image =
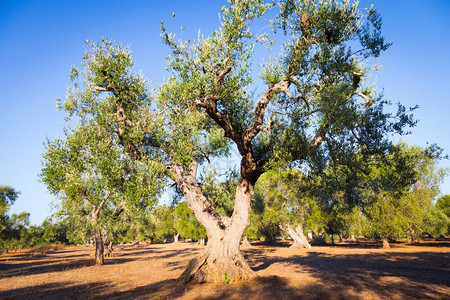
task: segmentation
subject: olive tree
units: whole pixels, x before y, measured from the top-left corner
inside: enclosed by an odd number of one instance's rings
[[[20,193],[20,192],[10,186],[6,185],[0,185],[0,246],[3,250],[5,247],[8,252],[9,242],[10,240],[14,239],[14,235],[12,225],[13,227],[12,217],[8,215],[9,207],[14,204]]]
[[[112,96],[100,94],[105,88],[96,79],[98,75],[107,74],[114,78],[117,87],[116,92],[127,96],[122,100],[135,107],[148,100],[145,90],[145,81],[131,70],[132,62],[127,51],[118,46],[113,50],[112,42],[103,39],[102,44],[87,43],[91,50],[85,54],[82,73],[74,66],[70,76],[74,83],[69,89],[67,99],[58,101],[59,108],[67,112],[73,123],[79,123],[73,128],[67,127],[64,131],[64,137],[46,142],[46,151],[43,156],[41,178],[51,192],[59,196],[61,201],[59,214],[68,216],[77,226],[76,230],[94,237],[96,247],[95,260],[97,264],[103,264],[104,254],[102,233],[112,224],[112,219],[129,207],[150,206],[155,203],[163,185],[159,174],[158,165],[144,160],[136,160],[134,156],[125,155],[125,153],[135,153],[132,142],[121,143],[127,125],[122,117],[123,109]],[[128,135],[142,135],[137,126],[132,132],[126,131]],[[136,115],[141,112],[136,110]]]
[[[0,235],[2,238],[2,240],[5,240],[5,236],[7,228],[10,227],[10,218],[7,213],[8,212],[10,207],[16,200],[17,199],[20,192],[11,187],[7,185],[0,185]]]
[[[173,50],[168,59],[169,69],[168,80],[159,88],[157,100],[161,111],[167,112],[164,118],[168,130],[153,143],[166,152],[172,172],[171,176],[180,188],[197,219],[207,229],[208,245],[199,257],[191,261],[181,278],[188,282],[224,281],[224,272],[231,281],[246,279],[254,275],[239,250],[240,241],[250,219],[250,205],[256,183],[262,174],[280,164],[295,164],[309,168],[322,167],[330,160],[340,164],[351,164],[355,157],[354,152],[364,156],[388,148],[390,144],[385,135],[390,132],[403,133],[403,126],[415,124],[402,105],[396,115],[383,113],[384,100],[367,81],[373,68],[368,63],[389,47],[381,35],[381,19],[373,7],[364,12],[359,11],[357,2],[323,1],[304,0],[300,1],[279,1],[275,17],[269,22],[277,34],[254,28],[273,6],[262,1],[229,1],[229,6],[222,9],[220,28],[206,37],[201,36],[193,42],[179,41],[162,26],[162,39]],[[236,147],[241,157],[239,179],[235,191],[233,211],[230,217],[219,214],[205,195],[198,180],[199,165],[223,154],[220,150],[231,144]],[[258,98],[253,91],[252,57],[255,49],[262,42],[272,50],[277,50],[273,44],[279,33],[284,34],[286,40],[278,56],[262,62],[259,73],[264,89]],[[222,139],[215,139],[220,133],[228,143],[221,145]]]
[[[365,215],[368,219],[368,233],[374,236],[380,236],[383,240],[383,248],[389,248],[389,237],[407,237],[410,244],[421,234],[429,229],[428,223],[433,223],[435,210],[433,199],[439,192],[439,186],[447,170],[436,167],[443,151],[434,145],[427,148],[423,148],[416,146],[409,146],[404,143],[399,143],[394,150],[382,159],[383,163],[378,166],[373,166],[373,170],[365,180],[365,195],[368,200],[363,210]]]
[[[262,197],[264,197],[265,207],[266,210],[273,210],[273,221],[285,232],[292,238],[294,242],[291,248],[312,248],[304,234],[304,228],[309,216],[317,206],[313,197],[311,197],[305,189],[310,184],[305,184],[305,179],[302,173],[296,169],[284,170],[276,170],[265,173],[259,180],[255,191],[262,193]]]
[[[278,6],[260,1],[229,1],[229,6],[222,8],[220,28],[205,37],[201,35],[194,41],[179,41],[162,26],[162,39],[173,52],[168,58],[168,78],[155,92],[152,105],[138,80],[128,75],[131,58],[129,52],[110,44],[95,44],[88,58],[84,90],[67,100],[65,107],[101,118],[103,114],[116,119],[111,127],[124,151],[131,158],[152,166],[163,176],[175,182],[198,221],[206,229],[208,242],[203,252],[189,263],[181,278],[186,282],[209,282],[238,281],[252,277],[253,273],[239,250],[242,236],[250,221],[250,208],[256,182],[263,173],[280,165],[292,164],[306,169],[323,168],[330,159],[340,164],[353,164],[355,151],[364,156],[387,148],[391,145],[385,134],[392,132],[403,133],[403,127],[414,123],[401,105],[397,114],[392,115],[382,112],[386,103],[367,80],[375,67],[370,66],[371,59],[389,47],[381,35],[381,19],[374,8],[360,12],[357,3],[333,1],[288,0],[279,2]],[[231,214],[219,212],[202,187],[202,173],[209,172],[208,167],[212,159],[229,155],[231,146],[236,148],[240,156],[239,171]],[[273,52],[279,50],[281,55],[262,62],[259,74],[263,90],[261,94],[255,93],[252,60],[255,48],[267,45]],[[270,9],[273,18],[268,26],[261,24]],[[285,42],[280,50],[275,42],[281,33]],[[96,101],[87,101],[93,94]]]

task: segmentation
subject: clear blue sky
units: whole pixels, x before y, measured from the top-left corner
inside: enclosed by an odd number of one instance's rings
[[[159,39],[159,21],[165,19],[168,30],[178,33],[181,26],[185,27],[184,36],[195,36],[199,28],[206,34],[218,26],[218,12],[224,1],[70,1],[40,1],[0,0],[0,184],[11,185],[22,193],[11,209],[11,213],[25,211],[31,212],[31,222],[39,225],[50,212],[50,204],[54,199],[40,182],[38,176],[41,167],[40,158],[44,149],[43,145],[46,135],[51,139],[61,134],[64,114],[56,110],[55,98],[64,98],[69,81],[68,74],[71,66],[80,63],[85,39],[96,41],[103,37],[111,38],[125,45],[131,45],[136,67],[153,82],[162,82],[164,78],[165,56],[169,53]],[[450,153],[450,37],[450,0],[378,0],[368,1],[364,0],[359,7],[368,7],[372,2],[383,16],[385,38],[395,44],[379,58],[386,65],[377,76],[377,86],[384,89],[386,98],[410,106],[418,104],[421,108],[414,114],[420,121],[413,134],[402,139],[409,143],[424,146],[429,142],[438,144]],[[450,178],[448,175],[441,187],[442,194],[450,194]],[[450,161],[442,161],[441,167],[450,167]],[[172,12],[177,15],[172,21]]]

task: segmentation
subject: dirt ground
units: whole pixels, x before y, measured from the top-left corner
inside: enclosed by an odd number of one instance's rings
[[[367,244],[340,244],[333,246],[316,246],[309,250],[303,249],[288,249],[288,241],[274,246],[256,245],[243,251],[257,277],[249,282],[237,284],[218,284],[184,285],[177,280],[190,259],[202,250],[202,246],[196,246],[190,243],[168,244],[156,244],[116,247],[114,257],[107,258],[104,266],[93,266],[93,249],[82,246],[68,247],[43,253],[29,250],[0,255],[0,299],[159,299],[344,299],[450,299],[450,242],[429,242],[413,246],[397,244],[390,250],[378,249],[379,245]]]

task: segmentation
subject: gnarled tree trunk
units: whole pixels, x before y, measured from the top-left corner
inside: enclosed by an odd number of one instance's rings
[[[185,283],[190,282],[200,283],[205,282],[226,283],[248,279],[255,275],[248,265],[240,251],[240,244],[244,231],[248,227],[250,220],[250,203],[253,192],[253,185],[244,179],[241,179],[236,189],[236,196],[233,214],[231,218],[220,216],[206,199],[195,179],[196,169],[195,165],[188,173],[183,170],[176,164],[174,169],[177,171],[176,182],[185,196],[189,206],[194,212],[198,221],[206,228],[208,241],[204,251],[198,257],[191,260],[186,269],[179,278]]]
[[[113,256],[113,244],[111,240],[109,240],[108,235],[106,229],[103,229],[102,234],[102,238],[104,250],[105,254],[103,254],[107,257],[109,257]]]
[[[241,246],[242,248],[246,248],[253,247],[248,240],[247,236],[244,235],[241,242]]]
[[[98,265],[103,265],[104,263],[104,247],[102,237],[98,228],[96,228],[95,231],[94,239],[95,241],[95,264]]]
[[[174,236],[174,243],[178,243],[179,241],[179,233],[175,233]]]
[[[383,244],[382,248],[385,249],[390,249],[390,245],[388,239],[386,238],[383,239]]]
[[[98,206],[94,205],[93,204],[91,223],[94,229],[95,252],[95,264],[98,265],[103,265],[104,261],[104,246],[103,242],[102,235],[98,226],[98,220],[100,212],[110,195],[110,191],[108,191],[105,196],[99,204]]]
[[[294,244],[289,247],[291,248],[305,248],[310,249],[311,247],[303,232],[303,228],[301,223],[298,225],[295,230],[292,227],[289,223],[287,223],[283,225],[280,225],[280,228],[290,235],[293,240],[294,240]]]
[[[415,230],[408,230],[407,243],[409,244],[413,244],[415,240],[414,231]]]
[[[196,258],[190,261],[187,268],[180,277],[185,282],[193,282],[197,283],[208,282],[220,283],[237,281],[247,279],[253,276],[253,272],[250,268],[239,250],[240,243],[240,239],[235,237],[235,234],[226,229],[220,229],[219,229],[208,235],[208,243],[204,251]]]

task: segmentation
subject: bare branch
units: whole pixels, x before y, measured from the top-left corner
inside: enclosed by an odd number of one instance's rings
[[[204,156],[208,163],[208,165],[212,171],[215,178],[217,178],[217,173],[210,160],[210,153],[207,153],[204,149],[200,147],[196,147],[198,151],[202,153],[203,157]]]

